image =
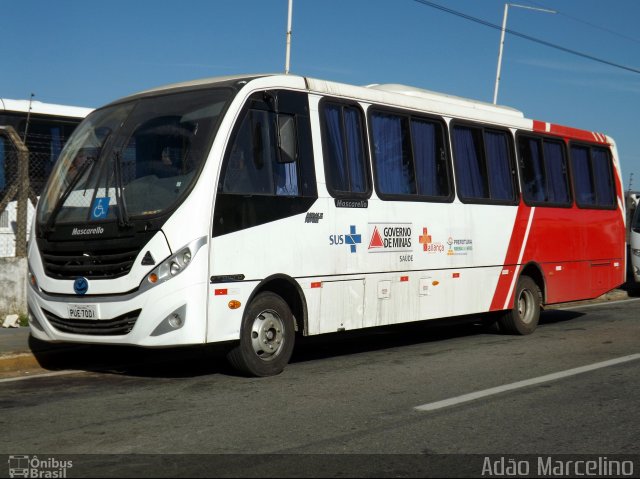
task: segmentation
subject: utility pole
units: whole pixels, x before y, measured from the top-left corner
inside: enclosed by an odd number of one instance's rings
[[[22,141],[26,144],[27,137],[29,125],[30,123],[30,118],[32,107],[33,97],[34,99],[35,94],[31,92],[29,104],[29,109],[28,109],[26,121],[25,128]]]
[[[501,73],[501,68],[506,29],[509,6],[514,7],[546,13],[554,14],[558,13],[553,10],[520,5],[511,3],[505,3],[502,27],[501,32],[501,38],[499,48],[499,52],[497,70],[494,91],[493,104],[497,104],[498,92]]]
[[[293,0],[288,0],[288,20],[286,36],[286,49],[285,70],[285,74],[289,74],[290,68],[290,55],[291,45],[292,23],[292,8]]]

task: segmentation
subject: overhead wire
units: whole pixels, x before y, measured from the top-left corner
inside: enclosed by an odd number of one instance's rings
[[[511,29],[505,28],[505,32],[510,34],[542,45],[551,48],[583,58],[613,67],[640,74],[640,69],[624,65],[572,49],[516,31]],[[501,26],[479,18],[464,13],[427,0],[413,0],[416,2],[423,5],[434,8],[470,21],[498,30],[502,30]]]
[[[568,14],[564,12],[556,10],[558,15],[565,17],[572,21],[583,24],[595,29],[600,30],[607,33],[618,37],[627,40],[637,43],[640,43],[640,39],[627,35],[606,27],[585,20]],[[533,0],[528,0],[529,3],[537,6],[543,8],[550,9],[550,7]]]

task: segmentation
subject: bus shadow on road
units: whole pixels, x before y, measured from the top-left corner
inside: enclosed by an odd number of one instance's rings
[[[380,327],[350,332],[334,333],[314,337],[302,338],[297,344],[291,363],[302,362],[338,356],[342,356],[429,343],[442,342],[474,336],[494,335],[508,341],[516,337],[501,332],[496,322],[497,315],[492,313],[483,317],[476,315]],[[539,323],[541,326],[571,321],[586,314],[575,311],[566,311],[552,310],[542,312]]]
[[[586,315],[586,313],[581,312],[573,310],[546,310],[540,315],[539,325],[546,325],[566,322],[574,320]]]
[[[82,345],[42,349],[42,342],[30,336],[29,343],[31,351],[42,368],[52,371],[73,370],[138,377],[161,378],[184,378],[215,374],[232,375],[233,371],[225,360],[225,345],[204,345],[153,349],[130,346]]]
[[[77,370],[124,376],[155,378],[186,378],[212,375],[241,376],[226,363],[225,357],[229,344],[220,344],[174,348],[152,349],[125,346],[81,345],[43,348],[43,343],[30,336],[29,346],[42,368],[53,371],[66,370]],[[335,357],[347,356],[423,344],[440,342],[444,344],[449,341],[477,336],[492,335],[509,342],[514,337],[500,332],[492,317],[475,316],[418,322],[297,338],[291,363],[301,363]],[[569,322],[586,314],[568,310],[550,310],[541,313],[540,326]]]

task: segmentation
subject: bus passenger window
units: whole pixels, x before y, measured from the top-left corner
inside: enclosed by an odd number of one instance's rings
[[[516,181],[513,157],[513,145],[510,132],[503,130],[477,125],[458,124],[454,123],[451,129],[454,163],[456,168],[455,172],[459,197],[462,202],[470,203],[514,205],[516,201]]]
[[[323,130],[325,166],[325,172],[328,190],[335,196],[368,197],[370,188],[367,167],[367,158],[365,153],[363,124],[361,110],[356,106],[326,102],[323,108]]]
[[[596,146],[580,145],[571,145],[571,161],[574,184],[578,206],[585,208],[614,208],[616,204],[616,193],[611,156],[608,149]]]
[[[564,143],[562,141],[544,137],[520,135],[518,139],[523,195],[525,202],[529,205],[556,207],[569,207],[571,203],[571,196],[569,186],[568,169]]]

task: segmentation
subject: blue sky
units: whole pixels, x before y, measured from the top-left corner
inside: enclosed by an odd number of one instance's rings
[[[23,0],[19,2],[2,0],[2,31],[5,45],[0,82],[0,97],[22,99],[33,93],[38,101],[96,107],[125,95],[159,85],[198,78],[239,73],[280,72],[284,71],[287,0],[112,0],[105,2],[70,0]],[[402,83],[469,98],[492,102],[500,32],[424,5],[412,0],[294,0],[291,73],[356,84]],[[530,118],[607,133],[616,140],[621,158],[625,190],[633,173],[635,189],[640,190],[640,74],[591,61],[507,34],[498,102],[520,109]],[[574,50],[640,70],[640,0],[519,0],[514,3],[557,10],[559,14],[548,14],[511,7],[507,28]],[[446,7],[500,25],[504,9],[504,0],[432,0]]]

